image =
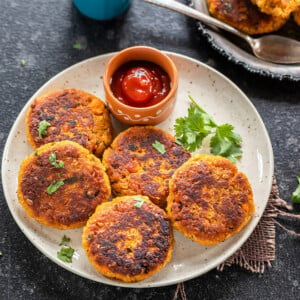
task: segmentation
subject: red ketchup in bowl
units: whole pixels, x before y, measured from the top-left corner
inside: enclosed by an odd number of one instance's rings
[[[110,83],[113,94],[119,101],[127,105],[137,107],[144,107],[151,106],[163,100],[169,92],[171,87],[171,82],[168,75],[161,67],[154,63],[146,61],[131,61],[126,63],[117,69],[113,75]]]

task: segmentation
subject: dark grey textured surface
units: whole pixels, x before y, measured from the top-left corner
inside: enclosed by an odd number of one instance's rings
[[[228,77],[241,88],[254,104],[264,120],[273,144],[275,160],[275,172],[282,197],[291,203],[290,195],[296,186],[296,175],[300,170],[300,83],[275,80],[249,73],[241,67],[233,64],[213,49],[199,33],[194,21],[171,11],[147,4],[140,0],[133,0],[131,7],[125,16],[112,22],[95,22],[82,17],[73,6],[70,0],[27,1],[15,0],[1,0],[0,16],[1,65],[0,70],[0,129],[1,155],[10,129],[21,108],[39,87],[60,71],[84,59],[101,54],[118,50],[132,45],[143,44],[187,55],[208,64]],[[90,281],[68,272],[55,264],[37,250],[18,228],[8,209],[1,186],[0,203],[0,249],[3,254],[0,258],[0,299],[158,299],[172,299],[175,291],[175,286],[152,289],[129,289],[112,287]],[[291,236],[281,229],[277,227],[276,244],[276,258],[272,267],[263,274],[252,274],[237,267],[228,268],[221,272],[214,270],[200,277],[185,283],[187,299],[300,299],[300,239]],[[300,221],[282,220],[287,227],[300,232]],[[73,49],[74,42],[79,42],[85,47],[81,50]],[[22,59],[28,61],[25,67],[19,66]]]

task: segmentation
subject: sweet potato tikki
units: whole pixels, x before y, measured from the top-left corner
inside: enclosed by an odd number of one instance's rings
[[[157,206],[152,203],[147,197],[141,196],[126,196],[122,197],[118,197],[109,202],[99,205],[95,213],[91,216],[83,230],[82,241],[83,246],[90,261],[97,270],[105,276],[127,282],[132,282],[142,280],[152,275],[161,269],[170,261],[173,248],[173,230],[170,222],[165,212]]]
[[[298,25],[300,26],[300,6],[293,12],[293,16],[294,20],[297,24]]]
[[[284,18],[288,18],[293,11],[296,10],[299,5],[300,7],[300,0],[251,0],[253,4],[257,5],[257,6],[261,12],[271,15]]]
[[[72,141],[62,141],[44,145],[39,148],[22,162],[19,172],[18,181],[18,198],[28,215],[44,225],[60,229],[70,229],[83,226],[99,204],[108,200],[110,196],[110,184],[104,168],[99,159],[82,146]]]
[[[77,89],[64,89],[62,90],[54,91],[35,99],[28,112],[26,120],[27,136],[31,145],[35,148],[50,142],[66,140],[71,140],[80,144],[100,158],[105,148],[112,142],[112,126],[108,111],[103,102],[98,98],[93,95]]]
[[[223,241],[241,230],[248,222],[254,211],[254,207],[252,189],[246,176],[237,170],[236,166],[229,160],[220,156],[200,154],[194,156],[181,166],[174,174],[170,182],[170,193],[167,200],[168,201],[167,212],[175,228],[187,237],[200,244],[209,245],[214,245]]]
[[[286,17],[279,17],[266,14],[261,12],[258,7],[251,3],[251,0],[207,0],[208,8],[211,15],[220,20],[232,26],[245,33],[250,35],[267,33],[278,30],[286,23],[287,19]]]
[[[152,202],[163,208],[166,206],[166,198],[168,194],[168,181],[176,169],[190,157],[190,153],[181,146],[176,143],[174,137],[161,129],[150,126],[136,126],[128,129],[119,134],[108,149],[103,153],[103,163],[106,168],[112,187],[112,191],[115,196],[120,196],[141,194],[149,197]]]

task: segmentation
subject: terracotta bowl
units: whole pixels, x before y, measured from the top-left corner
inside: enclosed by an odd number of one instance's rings
[[[131,125],[154,125],[166,120],[171,113],[175,105],[178,83],[178,71],[173,61],[168,56],[157,49],[145,46],[135,46],[133,47],[127,48],[119,52],[111,58],[106,66],[103,77],[103,81],[106,97],[107,104],[109,109],[116,119],[123,123]],[[119,101],[112,92],[110,84],[112,76],[119,67],[128,62],[136,60],[145,61],[149,61],[158,65],[168,74],[171,81],[171,87],[169,92],[165,98],[158,103],[151,106],[143,107],[136,107],[125,104]]]

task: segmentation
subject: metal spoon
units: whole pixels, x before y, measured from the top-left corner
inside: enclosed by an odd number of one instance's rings
[[[234,34],[240,37],[248,42],[251,47],[253,52],[255,56],[263,60],[275,63],[286,64],[293,64],[300,63],[300,42],[292,39],[277,35],[266,35],[259,38],[253,38],[220,21],[205,14],[199,11],[181,3],[174,0],[144,0],[147,2],[170,9],[189,16],[199,20],[205,23],[211,27],[215,26],[222,29]]]

